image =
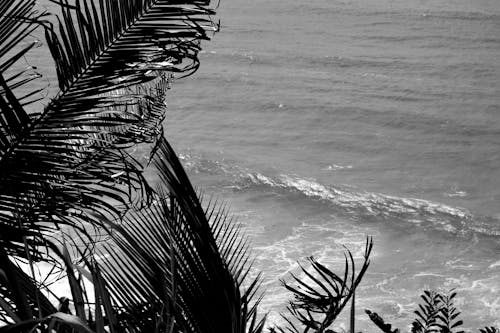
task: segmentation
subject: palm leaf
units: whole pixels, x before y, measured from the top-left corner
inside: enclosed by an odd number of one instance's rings
[[[190,323],[201,332],[244,332],[247,326],[247,321],[251,322],[256,314],[256,308],[250,306],[255,290],[258,286],[257,280],[252,281],[244,294],[239,291],[244,281],[247,254],[245,241],[239,236],[237,228],[232,228],[225,212],[206,214],[174,151],[166,140],[161,140],[154,161],[164,185],[168,191],[170,215],[172,221],[169,225],[172,238],[175,242],[179,295],[179,301]],[[208,220],[212,217],[212,223]]]
[[[0,333],[34,332],[38,328],[43,325],[47,327],[47,332],[53,332],[54,328],[62,326],[66,327],[71,328],[76,332],[81,333],[95,333],[86,325],[87,324],[78,318],[78,317],[60,312],[56,312],[43,318],[26,320],[16,324],[0,327]],[[56,332],[65,332],[59,330]]]
[[[164,95],[169,80],[162,76],[148,88],[134,87],[155,80],[160,69],[190,75],[198,66],[199,41],[207,38],[207,29],[213,28],[207,1],[153,1],[143,0],[115,1],[60,1],[61,15],[57,26],[46,20],[37,22],[44,26],[48,44],[55,61],[61,90],[40,115],[32,119],[26,114],[6,80],[2,82],[3,94],[0,106],[4,120],[2,129],[10,134],[2,148],[0,163],[0,216],[3,230],[12,229],[17,237],[2,239],[9,256],[23,257],[22,246],[27,239],[32,250],[36,244],[45,244],[59,257],[64,258],[78,317],[94,324],[97,330],[115,326],[134,331],[152,331],[175,318],[177,327],[186,332],[226,332],[262,331],[264,321],[257,321],[256,301],[251,305],[259,280],[252,281],[245,292],[240,291],[248,273],[247,244],[239,235],[239,229],[227,225],[225,213],[206,214],[173,150],[162,137],[161,125],[164,115]],[[142,166],[125,150],[133,144],[157,141],[152,155],[165,187],[156,198],[157,204],[137,209],[129,205],[137,191],[152,195],[142,174]],[[108,242],[79,249],[76,240],[72,247],[78,249],[83,267],[75,266],[68,252],[58,250],[70,230],[62,229],[56,238],[48,236],[49,232],[60,229],[61,225],[76,228],[81,242],[92,238],[93,231],[109,237]],[[81,278],[83,271],[88,272],[95,287],[96,308],[86,314],[82,306],[90,298]],[[104,258],[97,266],[88,254],[95,253]],[[45,255],[33,251],[33,259]]]
[[[331,326],[350,300],[354,297],[355,291],[369,266],[370,262],[369,257],[373,247],[373,240],[369,237],[366,242],[362,265],[360,270],[356,274],[354,258],[349,250],[345,255],[345,264],[344,273],[341,277],[313,258],[309,258],[313,269],[314,274],[300,265],[302,272],[309,281],[292,274],[292,278],[299,285],[295,286],[283,281],[285,288],[293,293],[294,298],[290,303],[287,309],[295,320],[282,315],[288,324],[288,327],[284,328],[278,327],[274,328],[274,332],[300,332],[297,322],[301,324],[304,328],[304,332],[311,330],[319,333],[324,332]]]
[[[119,221],[135,196],[146,197],[151,196],[151,190],[142,174],[143,167],[125,148],[141,142],[154,142],[161,132],[161,122],[164,116],[165,76],[152,84],[157,93],[155,98],[147,95],[152,91],[130,86],[146,83],[156,78],[158,69],[189,73],[197,68],[197,56],[199,40],[207,38],[205,29],[212,22],[205,17],[213,12],[203,7],[209,2],[192,1],[176,2],[139,0],[75,2],[73,6],[66,1],[60,1],[62,15],[56,28],[44,15],[36,16],[33,10],[34,1],[8,0],[0,4],[0,28],[2,32],[0,58],[0,246],[5,249],[6,259],[1,268],[8,267],[11,256],[26,257],[26,244],[32,253],[27,256],[35,260],[50,260],[51,255],[62,257],[57,248],[64,233],[77,233],[83,238],[91,239],[105,221]],[[5,71],[30,49],[30,45],[17,52],[15,48],[39,25],[44,26],[48,44],[55,59],[61,91],[43,111],[32,116],[27,114],[13,90],[22,83],[14,81],[20,74],[4,79]],[[120,89],[134,89],[136,93],[134,99],[124,102],[124,96],[109,96]],[[28,309],[27,301],[14,298],[15,308]],[[39,252],[40,246],[53,249],[48,254]],[[2,297],[9,297],[3,288]],[[10,288],[19,293],[21,288]],[[144,41],[141,36],[152,37]]]
[[[142,165],[122,149],[138,142],[151,141],[152,133],[158,135],[164,112],[158,101],[150,101],[143,92],[132,104],[136,107],[122,108],[131,102],[124,102],[122,98],[111,98],[106,94],[140,83],[145,83],[157,77],[156,70],[190,72],[196,69],[199,40],[207,38],[205,28],[209,28],[211,21],[205,17],[213,12],[204,7],[208,2],[193,1],[177,2],[140,0],[116,1],[108,0],[77,2],[70,5],[68,1],[59,1],[62,13],[58,28],[40,17],[31,19],[30,30],[36,24],[44,25],[48,44],[56,62],[61,91],[37,118],[31,120],[0,74],[4,95],[0,98],[0,108],[3,121],[0,125],[0,219],[4,225],[12,226],[20,221],[25,234],[33,227],[40,228],[34,221],[44,221],[49,225],[52,220],[61,225],[76,225],[85,222],[99,225],[100,216],[119,217],[132,199],[132,193],[138,188],[146,197],[151,192],[142,174]],[[17,9],[24,1],[11,1]],[[23,216],[14,221],[13,217],[23,211]],[[191,65],[182,65],[182,59],[188,59]],[[8,246],[19,255],[14,243]]]
[[[43,317],[56,312],[56,309],[52,304],[40,291],[40,286],[34,281],[32,276],[27,275],[23,270],[9,259],[5,250],[0,247],[0,287],[2,298],[2,302],[0,306],[0,320],[4,322],[14,321],[15,322],[31,319],[35,313],[40,313]]]
[[[166,140],[162,139],[158,145],[154,161],[163,179],[168,181],[163,189],[159,189],[154,204],[138,209],[130,209],[120,221],[101,220],[101,233],[108,236],[103,242],[84,245],[84,235],[79,243],[79,264],[74,263],[67,250],[62,250],[65,261],[77,314],[88,322],[91,327],[143,332],[155,331],[159,326],[175,324],[175,329],[184,332],[263,332],[264,319],[258,320],[257,305],[260,299],[254,300],[259,283],[259,278],[246,282],[248,268],[247,244],[224,210],[218,209],[215,204],[203,209],[176,155]],[[90,314],[81,316],[84,311],[78,309],[82,299],[90,299],[82,284],[81,276],[85,276],[94,286],[96,304]],[[93,261],[91,257],[98,257],[99,261]]]

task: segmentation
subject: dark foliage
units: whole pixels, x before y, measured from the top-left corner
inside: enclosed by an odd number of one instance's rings
[[[376,313],[369,310],[365,310],[366,313],[372,321],[374,323],[379,327],[382,332],[387,333],[398,333],[401,331],[398,329],[392,329],[392,325],[388,323],[385,322],[382,317],[381,317]]]
[[[454,290],[444,294],[433,291],[426,290],[421,296],[422,302],[414,312],[417,316],[411,325],[411,332],[420,333],[429,333],[433,332],[440,333],[465,333],[458,328],[463,325],[463,321],[459,319],[460,313],[453,303],[453,301],[457,294]],[[384,333],[392,333],[399,332],[399,329],[392,330],[391,325],[387,323],[376,313],[366,310],[370,318]]]
[[[421,296],[423,303],[418,305],[418,309],[414,311],[417,317],[412,323],[412,333],[425,333],[438,332],[438,318],[441,306],[441,299],[439,294],[434,291],[428,291],[426,290]]]
[[[0,308],[1,332],[25,331],[52,332],[261,332],[264,320],[257,320],[255,294],[260,280],[245,282],[248,271],[247,244],[236,229],[228,223],[227,215],[214,206],[204,210],[174,151],[164,137],[162,123],[165,117],[165,97],[174,73],[184,76],[192,74],[199,66],[200,41],[208,39],[208,32],[218,30],[211,17],[214,12],[205,0],[71,0],[54,0],[62,12],[56,17],[35,11],[35,0],[5,0],[0,3],[0,160]],[[23,109],[37,89],[20,98],[16,97],[16,88],[28,89],[33,76],[26,78],[23,71],[5,76],[10,68],[34,46],[33,42],[22,47],[37,26],[43,30],[55,64],[60,91],[42,111],[29,114]],[[72,295],[55,295],[49,277],[55,275],[67,282]],[[142,163],[134,158],[129,147],[149,145],[150,160]],[[156,191],[144,176],[145,168],[155,169],[162,179]],[[52,268],[45,277],[35,275],[35,267],[40,262]]]
[[[442,333],[464,333],[457,328],[463,325],[463,321],[458,319],[460,313],[454,305],[452,300],[457,296],[456,292],[452,290],[447,295],[439,294],[441,305],[438,315],[438,320],[437,325]],[[456,328],[457,330],[453,330]]]
[[[294,299],[289,303],[288,310],[294,319],[284,316],[283,317],[289,325],[285,328],[277,327],[272,329],[272,332],[295,332],[295,333],[312,331],[318,333],[327,332],[329,328],[350,300],[354,298],[354,293],[366,271],[370,263],[369,258],[373,245],[372,239],[368,238],[366,244],[361,268],[356,275],[355,262],[351,252],[349,250],[345,255],[345,264],[344,273],[341,277],[311,257],[310,262],[312,266],[313,272],[310,272],[300,265],[302,271],[306,278],[300,278],[292,273],[293,280],[297,283],[297,287],[283,281],[285,288],[292,292]],[[301,329],[296,322],[300,323],[302,327]]]

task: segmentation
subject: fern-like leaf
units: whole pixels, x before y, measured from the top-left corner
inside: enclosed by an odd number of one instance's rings
[[[439,327],[437,324],[438,317],[441,305],[441,298],[439,294],[434,291],[425,290],[421,297],[424,302],[418,305],[418,309],[413,312],[417,315],[417,318],[413,321],[411,331],[413,333],[433,333],[439,331]]]
[[[480,332],[481,333],[500,333],[500,329],[496,327],[492,326],[488,326],[490,327],[485,327],[479,330]]]
[[[438,325],[442,333],[464,333],[464,331],[457,330],[459,329],[457,328],[463,325],[463,321],[459,319],[460,314],[461,314],[455,306],[453,301],[457,294],[454,290],[450,290],[447,295],[439,294],[441,305],[437,316],[438,320],[437,326]]]

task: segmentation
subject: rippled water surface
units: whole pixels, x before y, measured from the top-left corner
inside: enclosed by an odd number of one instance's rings
[[[257,258],[255,267],[265,272],[263,309],[271,310],[270,322],[280,322],[277,312],[283,310],[288,296],[277,281],[298,270],[297,261],[303,262],[312,254],[335,269],[342,269],[342,244],[361,256],[366,235],[374,235],[375,247],[371,266],[358,295],[360,328],[370,332],[375,329],[362,312],[365,307],[375,310],[404,330],[411,321],[419,292],[425,288],[444,290],[458,288],[458,305],[463,310],[466,328],[495,324],[500,314],[500,59],[500,4],[496,1],[308,1],[232,1],[222,2],[219,12],[223,30],[209,43],[205,43],[200,71],[190,78],[176,82],[170,96],[167,134],[180,153],[193,182],[207,193],[230,203],[231,210],[252,236]]]

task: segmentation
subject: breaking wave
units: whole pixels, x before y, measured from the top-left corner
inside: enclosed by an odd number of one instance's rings
[[[304,200],[311,200],[323,204],[337,213],[345,214],[361,220],[373,220],[396,224],[409,224],[427,229],[444,231],[461,236],[470,236],[477,234],[488,236],[500,236],[500,221],[496,217],[480,216],[474,215],[466,209],[416,198],[408,198],[364,191],[352,190],[346,186],[326,185],[315,180],[288,174],[267,175],[234,165],[229,161],[216,161],[204,159],[199,156],[185,154],[180,156],[188,172],[195,173],[203,173],[209,175],[219,175],[218,179],[224,183],[219,186],[233,189],[234,191],[277,192],[281,195],[290,196],[290,200],[299,204]]]

